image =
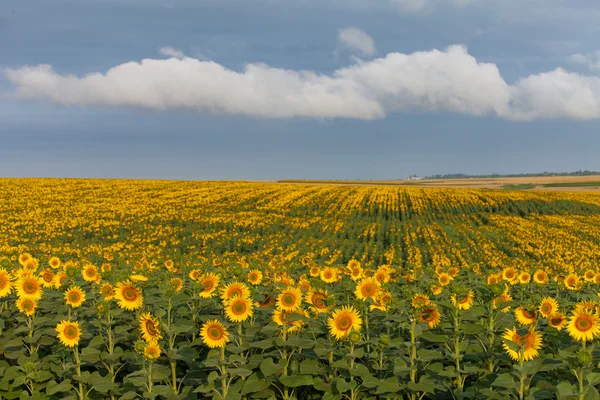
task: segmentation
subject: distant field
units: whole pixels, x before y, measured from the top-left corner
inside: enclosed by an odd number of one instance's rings
[[[471,188],[492,189],[515,190],[534,190],[557,191],[600,191],[600,176],[594,175],[592,176],[552,176],[530,177],[496,178],[476,178],[454,179],[418,180],[375,180],[371,181],[349,180],[285,180],[277,181],[281,183],[327,184],[347,185],[403,186],[429,187],[450,188]]]

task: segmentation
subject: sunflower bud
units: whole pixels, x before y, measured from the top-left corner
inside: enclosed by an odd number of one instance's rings
[[[27,375],[33,374],[38,368],[37,363],[29,361],[28,361],[24,364],[23,368],[23,372]]]
[[[379,341],[382,345],[386,346],[390,344],[391,340],[390,336],[385,334],[383,334],[379,337]]]
[[[585,350],[582,350],[577,353],[577,360],[582,366],[586,366],[592,363],[593,359],[591,354],[590,352]]]
[[[144,341],[139,340],[135,342],[135,344],[134,348],[136,352],[143,354],[145,349],[146,349],[147,343]]]
[[[361,340],[361,334],[358,332],[354,331],[350,333],[349,338],[350,342],[354,344],[358,344]]]

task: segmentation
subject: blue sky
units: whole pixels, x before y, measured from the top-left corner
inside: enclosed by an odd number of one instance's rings
[[[218,1],[92,0],[2,0],[0,12],[0,176],[61,176],[190,179],[280,179],[289,178],[390,179],[440,173],[513,173],[588,169],[599,170],[600,126],[600,54],[598,50],[600,6],[591,1],[533,0],[294,0]]]

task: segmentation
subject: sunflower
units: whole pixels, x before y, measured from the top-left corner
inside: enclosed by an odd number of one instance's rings
[[[474,292],[470,289],[466,296],[459,298],[458,299],[456,294],[451,295],[451,300],[454,306],[458,308],[460,310],[469,310],[472,306],[474,302]]]
[[[370,297],[373,301],[376,299],[379,293],[380,287],[380,283],[376,279],[372,278],[363,278],[356,286],[354,293],[356,297],[360,300],[365,300]]]
[[[37,303],[35,300],[24,298],[26,299],[18,299],[16,303],[17,307],[21,313],[23,313],[28,316],[32,316],[34,314],[37,307]]]
[[[545,297],[542,301],[539,307],[540,314],[544,317],[547,318],[557,313],[558,309],[558,304],[556,300],[554,298],[550,297]]]
[[[548,275],[545,271],[541,270],[538,270],[534,273],[533,278],[534,282],[538,284],[547,284],[549,279]]]
[[[594,270],[589,269],[584,273],[583,277],[585,281],[590,282],[594,282],[594,278],[596,274],[596,271]]]
[[[516,308],[514,312],[515,317],[519,323],[519,324],[524,325],[529,325],[533,324],[536,320],[537,316],[535,311],[531,311],[525,308],[520,306],[521,307]]]
[[[298,282],[298,285],[304,293],[308,292],[312,289],[310,281],[305,278],[301,278]]]
[[[501,275],[499,274],[492,274],[488,276],[487,280],[487,284],[490,285],[494,285],[499,283],[501,279]]]
[[[147,343],[152,344],[156,344],[162,337],[161,333],[160,335],[159,321],[148,312],[141,314],[138,319],[139,323],[139,327],[142,333],[142,337]]]
[[[203,272],[199,269],[193,269],[188,273],[188,277],[192,280],[194,281],[198,280],[202,273]]]
[[[216,320],[209,320],[204,323],[200,331],[200,334],[204,343],[211,348],[223,348],[229,340],[229,333],[221,322],[215,319]]]
[[[23,266],[23,269],[33,272],[37,271],[39,264],[38,260],[34,258],[32,258],[26,262]]]
[[[31,275],[19,278],[15,286],[16,288],[18,298],[26,298],[34,300],[40,300],[44,291],[41,289],[42,283],[41,279]]]
[[[514,284],[517,280],[518,282],[518,275],[516,269],[512,267],[506,267],[502,272],[502,279],[509,282],[509,283]]]
[[[78,322],[74,321],[66,321],[62,320],[56,327],[57,337],[64,346],[73,347],[79,344],[81,332]]]
[[[298,288],[288,288],[278,295],[277,300],[277,308],[286,311],[292,312],[300,308],[302,301],[302,291]]]
[[[512,301],[512,297],[509,292],[505,292],[493,299],[493,302],[492,302],[494,310],[501,306],[505,303]],[[501,311],[505,313],[509,311],[510,311],[510,306],[505,306]]]
[[[336,268],[330,267],[325,267],[320,273],[320,277],[323,282],[328,283],[333,283],[339,280],[339,272]]]
[[[110,300],[114,298],[114,290],[113,286],[109,283],[105,283],[101,286],[100,291],[100,293],[103,297],[104,300]]]
[[[575,291],[576,291],[580,289],[582,285],[580,278],[576,274],[572,273],[565,278],[564,282],[565,286],[568,290]]]
[[[60,267],[61,263],[60,259],[56,257],[52,257],[49,261],[49,266],[53,269],[57,269]]]
[[[593,282],[596,284],[600,284],[600,272],[595,274]]]
[[[289,312],[281,310],[275,310],[272,316],[272,320],[282,327],[284,324],[284,319],[285,317],[286,329],[286,333],[294,333],[300,330],[300,328],[304,325],[304,321],[297,316],[301,315],[308,318],[308,313],[300,308],[293,312]]]
[[[319,267],[317,266],[312,266],[309,271],[310,276],[313,277],[319,277],[321,272]]]
[[[58,289],[59,288],[64,284],[67,278],[68,277],[66,273],[61,271],[62,272],[58,272],[54,277],[54,288]]]
[[[378,297],[375,299],[374,304],[373,304],[369,306],[369,310],[372,312],[373,310],[378,309],[382,311],[388,311],[390,305],[393,299],[393,298],[390,292],[384,290],[380,290]]]
[[[42,284],[45,288],[52,288],[54,285],[54,275],[51,269],[47,268],[41,272],[40,276]]]
[[[432,302],[431,301],[427,295],[422,294],[418,294],[413,297],[413,298],[411,302],[412,307],[416,309],[420,309],[430,304]]]
[[[203,286],[203,290],[199,295],[203,298],[211,298],[219,283],[220,279],[218,275],[211,273],[207,273],[198,279],[199,283]]]
[[[0,298],[2,298],[8,296],[12,291],[12,287],[13,285],[11,281],[11,277],[8,271],[2,268],[0,268]]]
[[[438,282],[442,287],[445,286],[446,286],[451,283],[451,282],[454,278],[450,275],[447,273],[443,272],[438,275]]]
[[[256,269],[254,269],[248,272],[247,280],[250,284],[254,285],[258,285],[262,282],[263,278],[263,273]]]
[[[228,319],[232,322],[242,322],[253,316],[252,301],[245,297],[239,297],[237,296],[232,298],[225,301],[225,313]]]
[[[112,268],[111,264],[107,263],[103,263],[100,269],[102,273],[111,271],[112,269]]]
[[[164,262],[164,266],[165,266],[167,270],[171,271],[172,270],[174,266],[174,262],[171,260],[167,260]]]
[[[93,265],[89,264],[85,266],[84,266],[82,270],[82,275],[85,281],[89,282],[93,282],[97,280],[98,276],[98,272],[96,267]]]
[[[138,274],[133,274],[129,276],[129,279],[134,282],[144,282],[148,280],[148,277],[144,276],[146,275]]]
[[[351,266],[347,267],[349,268],[349,274],[350,278],[354,281],[356,281],[360,280],[363,276],[363,270],[361,267],[359,262],[358,265]]]
[[[524,271],[519,274],[519,282],[522,284],[526,284],[530,282],[531,280],[531,274],[528,272]]]
[[[576,340],[581,341],[591,341],[596,337],[600,335],[600,322],[597,315],[590,313],[574,311],[568,322],[567,327],[570,336]]]
[[[460,269],[456,267],[450,267],[448,270],[448,274],[454,278],[459,275]]]
[[[565,326],[567,322],[567,318],[563,315],[559,313],[557,313],[548,318],[548,324],[559,331],[561,331]]]
[[[347,337],[351,331],[360,330],[362,323],[362,319],[357,310],[355,310],[353,306],[343,306],[343,307],[333,312],[331,317],[328,320],[328,325],[330,333],[333,336],[338,340],[341,340]]]
[[[430,290],[433,295],[436,296],[442,293],[443,289],[441,286],[437,286],[433,285],[435,286],[431,286]]]
[[[20,254],[18,258],[18,261],[21,266],[24,266],[27,262],[33,258],[29,253],[22,253],[24,254]]]
[[[154,343],[149,343],[144,349],[144,357],[148,360],[152,361],[157,359],[160,357],[161,351],[161,350],[158,344]]]
[[[440,323],[441,319],[441,314],[438,310],[436,305],[428,305],[419,312],[418,321],[422,323],[427,323],[429,328],[434,328]]]
[[[585,300],[578,302],[575,306],[573,310],[574,312],[583,313],[594,313],[596,310],[596,305],[597,304],[592,301],[588,300]]]
[[[327,290],[318,290],[312,290],[306,293],[305,298],[306,303],[310,304],[315,313],[324,313],[328,312],[328,306],[327,301],[329,297]]]
[[[132,285],[130,281],[126,281],[124,282],[119,282],[116,286],[114,290],[114,295],[117,300],[119,307],[130,311],[138,309],[142,307],[143,303],[143,298],[141,290]]]
[[[182,279],[178,278],[172,278],[169,282],[169,283],[171,286],[177,293],[181,291],[183,287],[183,283]]]
[[[231,282],[223,287],[221,290],[221,299],[226,300],[231,299],[234,297],[243,297],[245,298],[250,297],[251,292],[247,285],[243,283],[239,282]]]
[[[375,273],[374,278],[380,283],[388,283],[390,280],[390,276],[387,270],[379,270]]]
[[[542,341],[542,335],[538,332],[534,330],[530,330],[524,335],[520,335],[517,331],[516,326],[511,329],[507,328],[503,336],[503,347],[512,360],[520,360],[521,358],[525,361],[532,360],[539,355],[538,351],[541,347]],[[508,341],[512,342],[521,347],[517,350],[513,350],[506,342]]]
[[[86,299],[86,295],[84,291],[80,287],[76,286],[72,286],[64,293],[66,304],[71,306],[74,308],[80,307],[84,303]]]

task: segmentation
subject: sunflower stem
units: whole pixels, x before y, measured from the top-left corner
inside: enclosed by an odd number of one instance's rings
[[[454,319],[455,328],[454,333],[454,343],[455,357],[456,379],[456,383],[458,391],[462,394],[463,388],[463,379],[460,368],[460,359],[461,355],[460,348],[460,321],[459,308],[457,307],[455,308]]]
[[[81,378],[81,364],[79,355],[78,346],[76,345],[73,350],[74,354],[74,357],[76,365],[77,377]],[[83,384],[79,379],[78,386],[78,395],[80,400],[84,400]]]
[[[519,396],[519,400],[523,400],[524,399],[525,391],[525,383],[526,375],[523,371],[524,363],[524,357],[523,350],[522,350],[520,351],[519,352],[519,357],[520,377]]]
[[[223,399],[227,399],[228,390],[228,386],[226,381],[227,369],[226,365],[225,364],[225,348],[223,345],[220,350],[221,362],[221,373],[222,397]]]
[[[148,392],[151,393],[152,393],[153,386],[152,377],[152,368],[153,362],[151,361],[149,362],[148,371]]]
[[[488,346],[488,370],[493,373],[494,368],[494,364],[492,354],[493,349],[493,345],[495,340],[494,325],[495,325],[494,316],[493,306],[490,306],[489,324],[488,329],[489,327]]]

